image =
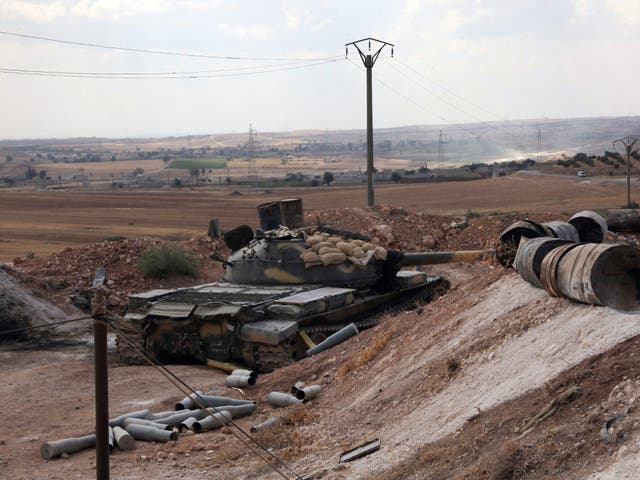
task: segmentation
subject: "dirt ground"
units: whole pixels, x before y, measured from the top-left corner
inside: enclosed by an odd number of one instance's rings
[[[259,377],[257,386],[241,391],[224,387],[224,374],[201,366],[170,366],[173,371],[195,388],[213,394],[255,399],[258,412],[237,422],[244,428],[273,416],[286,416],[286,424],[256,437],[300,476],[319,479],[585,479],[602,480],[640,477],[640,466],[636,460],[640,451],[640,370],[635,359],[640,353],[640,317],[551,297],[489,260],[481,263],[426,267],[428,272],[448,277],[452,290],[428,305],[412,305],[387,313],[380,324],[328,351]],[[0,478],[92,478],[95,474],[95,451],[89,450],[46,462],[38,455],[41,442],[93,432],[93,372],[90,324],[83,323],[36,342],[0,344],[0,414],[5,430],[0,446]],[[359,207],[312,210],[314,199],[306,204],[308,222],[324,221],[372,235],[375,243],[404,250],[433,249],[447,250],[483,248],[492,244],[500,231],[514,220],[528,216],[522,212],[496,215],[438,216],[415,207],[382,205],[372,211]],[[167,282],[144,279],[136,272],[137,258],[147,245],[166,240],[143,236],[110,242],[99,242],[66,249],[49,257],[21,258],[8,272],[35,290],[34,295],[64,305],[66,315],[75,315],[66,301],[77,290],[83,288],[99,262],[113,272],[111,294],[121,299],[135,290],[215,279],[221,271],[217,263],[196,279],[180,278]],[[187,433],[167,444],[139,442],[136,451],[114,453],[110,460],[113,479],[163,478],[282,479],[226,429],[198,435]],[[110,411],[115,415],[147,407],[155,412],[169,410],[183,396],[151,367],[121,365],[110,342]],[[322,385],[323,391],[316,400],[284,410],[275,410],[265,402],[268,391],[286,391],[298,380]],[[337,464],[339,453],[376,437],[383,443],[380,451],[348,464]],[[192,238],[176,243],[204,259],[210,250],[224,253],[224,247],[195,232]],[[534,220],[544,221],[568,214],[554,211],[530,214]],[[253,217],[254,207],[242,194],[238,206]],[[212,194],[192,194],[203,201]],[[602,433],[607,421],[619,419]],[[576,211],[583,200],[572,199]]]
[[[340,208],[346,205],[362,208],[366,206],[366,190],[354,187],[320,187],[312,189],[239,190],[240,195],[232,195],[236,189],[164,191],[119,191],[107,193],[75,192],[0,191],[0,261],[10,261],[15,257],[31,253],[39,256],[113,236],[138,237],[152,235],[167,240],[183,240],[199,236],[206,232],[209,220],[218,217],[224,230],[246,223],[254,227],[259,224],[255,206],[260,203],[288,197],[302,197],[306,210]],[[514,175],[496,179],[436,184],[387,185],[376,188],[376,202],[427,214],[453,215],[474,212],[489,212],[570,213],[585,209],[602,209],[618,207],[626,201],[624,184],[599,183],[594,179],[561,178]]]

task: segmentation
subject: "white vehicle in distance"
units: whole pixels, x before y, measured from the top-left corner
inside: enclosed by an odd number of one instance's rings
[[[578,177],[587,177],[587,173],[583,171],[578,171],[577,174]]]

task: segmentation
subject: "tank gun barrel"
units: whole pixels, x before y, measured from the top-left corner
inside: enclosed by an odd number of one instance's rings
[[[480,261],[496,254],[496,250],[491,249],[487,250],[452,251],[448,252],[430,252],[408,253],[404,253],[400,263],[403,266],[430,265],[447,263],[470,262]]]

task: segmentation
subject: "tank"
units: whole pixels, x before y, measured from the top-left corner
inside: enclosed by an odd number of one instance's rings
[[[306,350],[352,322],[360,329],[371,327],[379,321],[380,313],[388,309],[418,302],[429,302],[446,291],[450,284],[445,278],[406,267],[461,261],[472,261],[484,258],[486,251],[405,253],[390,251],[370,243],[366,236],[323,226],[301,227],[302,203],[296,198],[258,206],[262,227],[271,228],[254,231],[245,224],[225,234],[225,242],[232,252],[228,259],[212,258],[224,264],[224,279],[220,282],[172,290],[156,290],[130,295],[127,314],[118,326],[153,358],[174,363],[239,362],[261,372],[267,372],[305,357]],[[141,360],[134,348],[118,339],[118,354],[127,363],[136,363]]]

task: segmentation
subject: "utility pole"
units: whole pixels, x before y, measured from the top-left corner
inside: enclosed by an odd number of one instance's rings
[[[630,189],[630,164],[631,152],[634,145],[640,138],[635,136],[629,136],[616,140],[612,143],[615,149],[617,143],[621,143],[625,148],[627,156],[627,208],[631,208]]]
[[[536,161],[539,162],[540,160],[540,156],[542,144],[542,139],[541,132],[540,128],[538,128],[537,141],[537,152]]]
[[[394,45],[390,43],[369,37],[345,44],[347,57],[348,53],[348,48],[351,44],[356,48],[365,67],[366,71],[367,97],[367,205],[371,208],[374,204],[373,177],[374,164],[373,159],[373,122],[372,99],[372,69],[379,55],[386,45],[391,46],[391,56],[393,56],[393,51]],[[375,42],[378,47],[377,51],[373,54],[369,53],[365,54],[358,45],[368,41],[368,51],[371,52],[371,43]]]
[[[443,135],[442,130],[439,131],[438,148],[438,152],[437,161],[439,169],[442,169],[443,167],[444,154]]]
[[[92,305],[92,313],[94,320],[94,341],[95,397],[96,445],[96,480],[109,480],[109,424],[108,401],[107,330],[107,325],[105,316],[106,312],[104,293],[102,289],[106,282],[106,270],[100,266],[96,272],[92,287],[94,294]]]

